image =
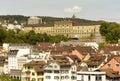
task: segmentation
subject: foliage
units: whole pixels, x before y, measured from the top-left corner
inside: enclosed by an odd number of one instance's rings
[[[61,41],[66,41],[70,39],[62,35],[57,35],[55,36],[51,36],[50,39],[51,42],[56,42],[57,43]]]
[[[118,39],[120,39],[120,25],[116,23],[112,22],[108,23],[109,22],[105,22],[101,24],[100,31],[101,35],[105,36],[106,37],[106,41],[109,43],[118,43]]]
[[[23,24],[27,23],[27,21],[29,17],[30,16],[16,15],[0,15],[0,21],[4,22],[6,20],[7,23],[14,23],[15,20],[16,22],[17,20],[18,24],[25,23]],[[70,20],[72,18],[64,18],[56,17],[42,16],[37,16],[43,19],[41,20],[46,23],[54,23],[54,21],[66,20]],[[83,19],[75,18],[80,22],[91,22],[92,23],[97,22],[99,21],[94,21]]]
[[[11,30],[6,31],[2,29],[0,29],[0,41],[1,45],[3,43],[23,43],[36,44],[38,42],[56,42],[65,41],[69,39],[69,38],[66,37],[62,35],[52,36],[45,34],[43,34],[35,33],[33,30],[29,32],[20,31],[16,33],[15,31]]]
[[[0,31],[0,43],[4,41],[2,40],[4,40],[6,36],[5,31],[4,32],[1,28]]]
[[[104,42],[100,43],[99,44],[99,48],[103,48],[104,47],[106,43]]]
[[[6,22],[10,23],[14,23],[14,21],[18,21],[19,24],[22,23],[26,22],[28,18],[29,17],[27,17],[20,15],[1,15],[0,17],[0,21],[4,22],[5,19],[6,21]]]
[[[7,75],[0,75],[0,81],[21,81],[18,79],[12,79]]]

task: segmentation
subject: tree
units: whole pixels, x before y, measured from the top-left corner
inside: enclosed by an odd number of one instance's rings
[[[0,28],[0,43],[2,43],[6,37],[6,34],[4,30]]]
[[[0,75],[0,81],[21,81],[18,79],[13,79],[9,77],[11,76],[5,75]]]
[[[120,39],[120,25],[116,23],[112,22],[108,23],[109,22],[106,22],[102,23],[100,28],[100,32],[102,36],[105,36],[107,42],[110,43],[118,43],[118,39]]]
[[[35,43],[39,42],[39,35],[34,32],[36,31],[31,30],[33,31],[31,31],[27,33],[26,34],[26,41],[24,42],[31,44],[37,44]]]

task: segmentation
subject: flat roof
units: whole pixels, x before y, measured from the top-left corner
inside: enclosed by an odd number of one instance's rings
[[[106,74],[106,72],[100,72],[94,71],[96,72],[90,71],[82,71],[84,72],[81,71],[76,73],[79,74]]]

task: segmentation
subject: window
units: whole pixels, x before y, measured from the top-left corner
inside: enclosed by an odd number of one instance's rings
[[[59,79],[59,76],[54,76],[54,79]]]
[[[69,71],[67,70],[65,70],[65,73],[69,73]]]
[[[46,76],[46,79],[50,79],[51,77],[50,76]]]
[[[69,76],[65,76],[65,79],[69,79]]]
[[[33,71],[32,73],[33,77],[35,74]]]
[[[118,64],[116,64],[116,67],[120,67],[120,65]]]
[[[71,76],[71,79],[74,80],[77,78],[75,76]]]
[[[72,74],[76,74],[76,72],[71,72]]]
[[[54,68],[57,68],[57,65],[55,65]]]
[[[48,73],[52,73],[52,71],[50,70],[46,70],[43,72]]]
[[[61,76],[61,79],[64,79],[64,76]]]
[[[30,66],[28,66],[28,69],[32,69],[32,67]]]
[[[96,80],[101,80],[101,75],[96,75]]]
[[[90,80],[90,75],[88,75],[88,80]]]
[[[51,65],[47,66],[50,68],[53,68],[53,66]]]
[[[108,68],[112,65],[110,64],[106,65],[108,66]]]
[[[34,78],[32,78],[32,81],[36,81],[36,79]]]
[[[54,73],[59,73],[59,71],[55,70]]]

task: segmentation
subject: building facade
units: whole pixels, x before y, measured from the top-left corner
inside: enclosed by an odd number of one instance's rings
[[[61,62],[56,61],[52,61],[52,62],[44,67],[44,81],[68,81],[66,80],[71,81],[76,81],[76,65],[72,64],[69,64],[61,61]]]
[[[75,23],[78,21],[73,22],[75,21],[67,20],[68,21],[64,20],[62,21],[56,21],[52,24],[42,23],[44,24],[34,25],[27,25],[24,27],[24,31],[29,32],[27,31],[33,30],[37,33],[43,33],[41,34],[45,33],[51,35],[63,35],[68,37],[72,37],[76,36],[80,38],[85,38],[93,36],[98,37],[102,36],[100,34],[99,28],[100,30],[100,24],[96,23],[92,24],[94,23],[85,23],[87,24],[83,23],[85,24],[78,22],[79,23]]]
[[[112,69],[114,71],[118,71],[120,75],[120,56],[115,56],[117,57],[114,57],[105,64],[103,64],[105,65],[100,68],[102,69]]]
[[[23,69],[22,67],[22,72],[21,81],[44,81],[44,74],[43,67],[47,64],[43,61],[31,61],[31,62],[24,64]]]
[[[10,74],[10,70],[13,69],[20,69],[18,70],[22,69],[23,63],[24,65],[27,61],[27,57],[24,56],[30,54],[30,49],[20,49],[18,50],[10,50],[8,54],[8,71]]]
[[[106,81],[106,73],[104,72],[95,72],[83,71],[84,72],[80,71],[82,72],[77,72],[77,81]]]
[[[33,25],[38,24],[42,23],[42,19],[37,17],[30,17],[28,20],[28,24],[35,24]]]

